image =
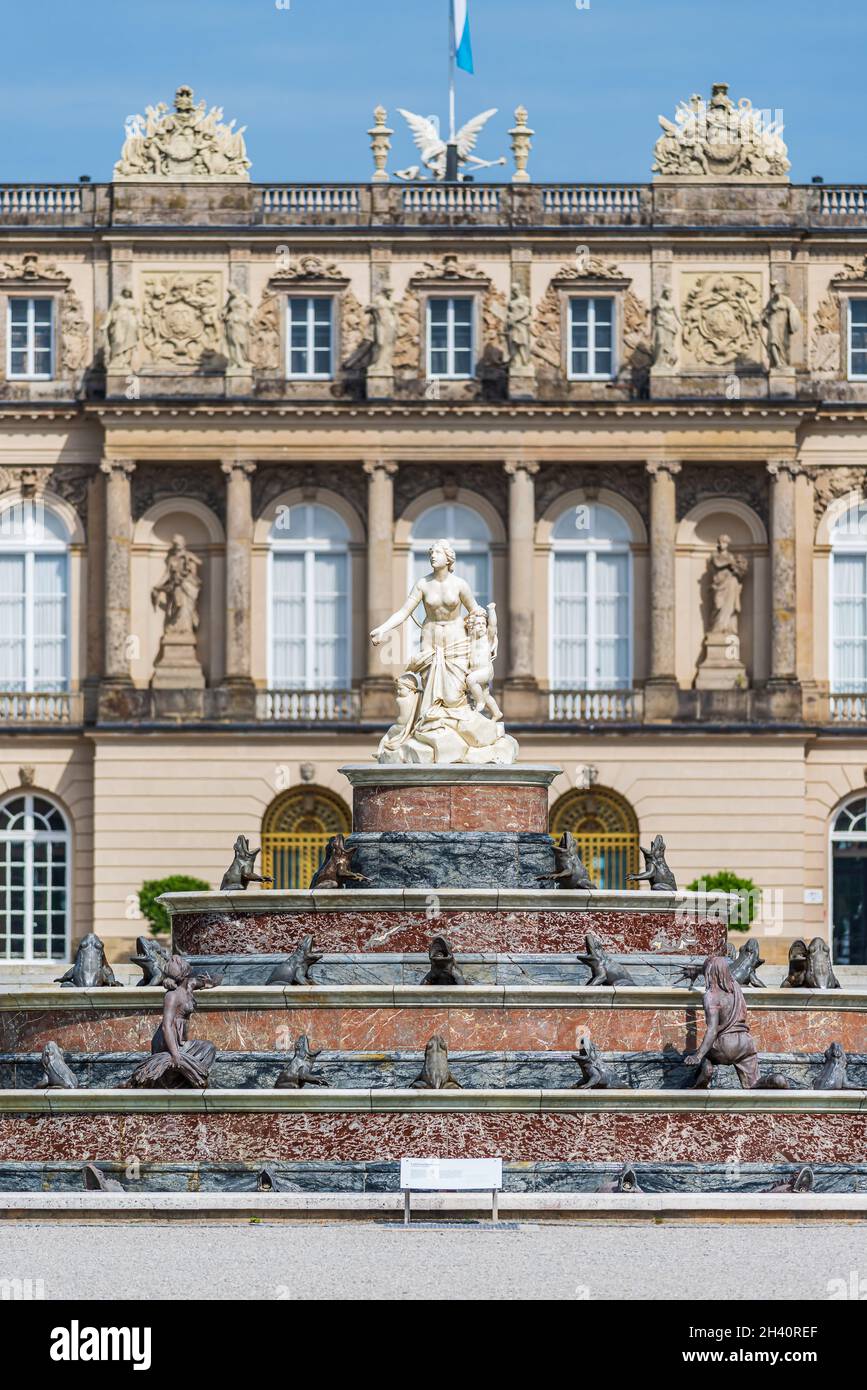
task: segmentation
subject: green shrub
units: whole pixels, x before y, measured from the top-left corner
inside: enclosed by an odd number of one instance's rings
[[[162,879],[145,882],[139,891],[138,898],[141,911],[150,924],[154,936],[170,932],[170,918],[168,912],[155,900],[161,895],[168,892],[199,891],[209,891],[211,886],[207,881],[184,875],[173,875]]]
[[[741,900],[737,915],[729,924],[731,931],[748,931],[759,910],[761,898],[761,889],[750,879],[741,877],[729,870],[722,870],[694,881],[687,886],[689,891],[737,893]]]

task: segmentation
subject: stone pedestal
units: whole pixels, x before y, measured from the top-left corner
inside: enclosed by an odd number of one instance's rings
[[[740,646],[735,635],[723,633],[709,633],[705,638],[704,652],[698,668],[695,684],[695,688],[701,690],[730,690],[744,687],[747,683],[746,668],[739,658],[731,654],[733,650],[738,650]]]
[[[506,766],[441,765],[437,766],[377,765],[349,765],[340,769],[353,787],[353,825],[356,832],[484,832],[548,834],[548,789],[560,770],[556,767],[521,764]]]
[[[168,633],[163,636],[150,684],[152,689],[179,690],[204,688],[205,681],[196,650],[194,636]]]

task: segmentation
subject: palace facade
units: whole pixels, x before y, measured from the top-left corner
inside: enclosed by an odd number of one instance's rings
[[[514,177],[504,182],[393,181],[386,170],[390,132],[381,111],[371,132],[375,170],[370,184],[260,185],[248,177],[245,152],[180,89],[175,107],[130,130],[113,182],[0,187],[0,959],[23,962],[68,958],[75,941],[95,929],[119,959],[144,929],[136,899],[142,882],[184,872],[217,886],[238,832],[263,845],[264,868],[283,886],[306,886],[327,835],[350,826],[344,763],[369,760],[394,714],[394,677],[408,653],[367,635],[402,603],[435,538],[450,537],[480,603],[497,602],[500,632],[496,693],[524,759],[563,767],[552,791],[551,830],[574,829],[603,886],[621,886],[653,834],[663,833],[679,885],[728,869],[764,890],[756,931],[773,960],[798,936],[829,935],[837,962],[867,962],[867,238],[867,189],[789,183],[783,146],[740,131],[745,157],[720,166],[718,141],[661,136],[653,181],[637,185],[534,184],[529,178],[527,112],[516,113]],[[707,112],[729,115],[725,90],[716,88]],[[167,562],[180,557],[183,583],[172,589]]]

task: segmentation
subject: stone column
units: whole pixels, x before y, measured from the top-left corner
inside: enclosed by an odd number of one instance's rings
[[[388,618],[393,610],[393,587],[394,476],[398,465],[378,458],[365,461],[363,466],[368,479],[367,500],[367,619],[365,627],[365,640],[367,644],[366,676],[362,687],[362,713],[364,718],[376,719],[391,718],[394,714],[394,684],[390,656],[392,650],[388,643],[376,648],[367,639],[368,632]],[[397,632],[394,636],[394,642],[402,640]]]
[[[253,689],[251,651],[251,575],[252,515],[251,480],[256,464],[248,459],[228,459],[220,465],[227,478],[226,497],[226,544],[225,567],[226,591],[225,666],[223,685],[237,692],[243,703],[245,694],[248,702]]]
[[[800,714],[800,696],[797,673],[797,580],[796,557],[796,481],[802,469],[794,460],[779,459],[770,461],[767,466],[771,481],[770,517],[771,523],[771,651],[770,678],[768,683],[769,713],[773,718],[794,717]]]
[[[131,477],[136,464],[124,459],[104,458],[99,466],[105,477],[104,614],[104,646],[103,683],[118,686],[132,685],[130,671],[131,585],[130,567],[131,553]]]
[[[516,460],[504,464],[509,480],[508,593],[508,666],[503,705],[507,716],[523,719],[534,719],[541,716],[539,691],[534,669],[534,588],[535,476],[538,471],[539,463]]]
[[[650,668],[645,690],[645,718],[649,720],[669,720],[677,714],[678,690],[675,672],[675,574],[676,476],[681,470],[680,462],[653,460],[646,465],[650,478]]]

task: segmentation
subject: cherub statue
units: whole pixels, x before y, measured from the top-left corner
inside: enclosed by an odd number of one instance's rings
[[[466,678],[467,688],[471,704],[477,712],[488,710],[494,720],[503,720],[503,715],[491,691],[494,675],[493,664],[498,648],[498,633],[495,603],[488,603],[486,610],[474,610],[465,617],[464,624],[469,642],[469,668]]]

